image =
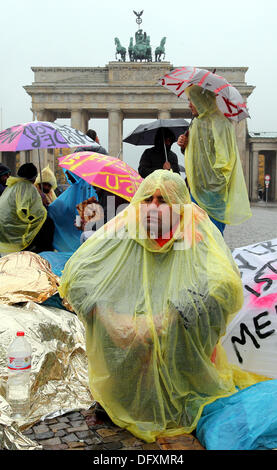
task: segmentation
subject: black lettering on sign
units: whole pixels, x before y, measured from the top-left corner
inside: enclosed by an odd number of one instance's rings
[[[239,254],[235,256],[235,259],[239,260],[242,264],[237,266],[239,269],[256,270],[257,268],[257,266],[253,266],[240,254]]]
[[[264,316],[267,316],[269,312],[265,311],[256,316],[253,320],[257,336],[261,339],[263,339],[273,334],[276,331],[273,329],[268,331],[264,333],[261,333],[261,330],[271,325],[271,321],[268,321],[264,323],[260,324],[259,323],[259,319]]]
[[[257,283],[261,283],[265,282],[268,284],[262,289],[265,291],[269,289],[273,282],[273,281],[271,278],[267,277],[260,277],[264,275],[264,271],[267,269],[271,270],[273,273],[277,274],[277,269],[271,265],[277,261],[277,259],[274,259],[265,264],[263,267],[258,270],[254,278],[254,281]]]
[[[260,297],[261,294],[257,292],[249,286],[247,285],[245,285],[244,288],[257,297]]]
[[[265,287],[264,285],[263,287],[263,291],[267,291],[271,286],[273,282],[273,280],[269,277],[263,277],[264,275],[265,270],[269,270],[276,274],[277,274],[277,268],[271,265],[277,261],[277,258],[266,263],[263,267],[258,270],[254,277],[254,280],[257,284],[262,283],[266,283]],[[260,297],[261,293],[260,293],[256,291],[251,287],[247,285],[243,287],[257,297]]]
[[[273,253],[277,251],[277,246],[272,244],[272,241],[267,241],[258,244],[253,247],[254,248],[262,247],[263,248],[267,250],[267,251],[260,252],[254,251],[248,249],[244,249],[246,252],[260,256],[270,253]],[[276,249],[273,248],[275,248],[276,246]]]
[[[246,333],[250,337],[254,346],[258,349],[260,348],[260,345],[245,323],[240,323],[240,337],[232,336],[231,341],[233,345],[239,363],[243,363],[243,360],[239,351],[236,343],[242,345],[246,345]],[[275,333],[275,329],[271,329],[264,332],[260,331],[263,330],[271,325],[271,321],[269,320],[263,323],[259,323],[259,321],[262,317],[266,316],[270,313],[266,311],[259,314],[253,318],[253,321],[256,335],[261,339],[267,338],[268,337]],[[277,304],[275,308],[277,315]]]
[[[243,323],[241,323],[240,326],[240,338],[235,337],[237,336],[233,336],[232,335],[231,340],[239,362],[243,364],[243,360],[238,350],[236,343],[243,345],[247,344],[246,343],[246,338],[245,333],[248,334],[252,341],[255,347],[259,350],[260,346],[256,340],[255,336],[251,333],[247,326]]]

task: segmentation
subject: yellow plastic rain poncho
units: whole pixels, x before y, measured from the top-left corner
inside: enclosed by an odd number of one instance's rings
[[[52,186],[49,193],[44,193],[44,195],[48,204],[50,204],[56,199],[56,195],[54,191],[57,187],[57,183],[56,178],[54,174],[48,164],[48,166],[44,168],[41,172],[41,177],[39,172],[38,175],[35,181],[35,185],[39,192],[41,192],[40,183],[48,183]],[[41,180],[42,177],[42,182]]]
[[[237,225],[251,217],[250,205],[244,178],[233,125],[220,111],[217,107],[215,94],[195,85],[186,88],[186,93],[198,112],[198,117],[194,119],[189,135],[189,142],[185,152],[185,162],[186,174],[192,195],[196,202],[214,219],[226,224]]]
[[[104,408],[115,424],[127,429],[136,436],[148,442],[153,442],[157,437],[191,432],[196,426],[204,406],[218,398],[234,393],[236,383],[244,387],[256,380],[247,373],[227,367],[222,355],[217,353],[218,367],[210,360],[220,337],[224,334],[228,318],[242,307],[243,291],[239,272],[220,234],[204,211],[190,201],[188,191],[181,176],[170,171],[156,170],[144,180],[126,210],[122,212],[100,229],[79,248],[67,262],[61,280],[60,295],[68,301],[85,325],[90,387],[93,396]],[[147,237],[140,215],[145,204],[139,204],[153,194],[159,188],[163,198],[175,211],[180,213],[180,221],[175,225],[173,237],[166,240],[165,244]]]
[[[41,198],[37,190],[31,182],[26,179],[19,177],[9,177],[7,181],[7,187],[3,193],[0,200],[0,253],[8,253],[20,251],[29,246],[41,228],[47,217],[47,212],[42,203]]]

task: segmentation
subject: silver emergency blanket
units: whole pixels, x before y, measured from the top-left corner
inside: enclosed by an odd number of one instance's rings
[[[0,449],[32,450],[41,448],[21,433],[24,430],[52,413],[63,413],[79,409],[88,409],[94,402],[89,389],[84,327],[75,314],[62,309],[42,306],[31,301],[23,305],[12,306],[0,302],[0,445]],[[17,331],[23,331],[32,348],[31,389],[30,399],[31,403],[30,412],[28,416],[15,422],[12,417],[12,411],[6,399],[7,369],[7,350]]]

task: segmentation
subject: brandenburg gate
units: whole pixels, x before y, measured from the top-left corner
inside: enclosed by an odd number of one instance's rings
[[[34,74],[34,82],[30,85],[24,87],[26,91],[32,98],[32,110],[34,119],[46,121],[54,121],[59,118],[71,118],[71,126],[85,132],[88,128],[89,119],[100,118],[108,118],[108,151],[111,156],[118,156],[122,159],[123,120],[133,118],[139,119],[176,118],[192,118],[187,101],[174,95],[170,92],[157,84],[158,79],[175,67],[168,62],[123,62],[115,61],[109,63],[104,67],[31,67]],[[254,87],[246,84],[245,79],[247,68],[240,67],[224,68],[216,68],[216,73],[223,76],[237,88],[246,102]],[[235,124],[238,143],[243,167],[245,174],[249,174],[249,161],[247,157],[246,144],[247,129],[245,120]],[[215,67],[204,67],[212,71]]]
[[[116,46],[115,61],[110,62],[104,67],[31,67],[34,74],[33,84],[23,87],[30,96],[33,120],[52,121],[59,119],[70,119],[72,127],[86,132],[90,120],[102,118],[108,120],[108,154],[123,159],[122,150],[123,130],[123,119],[139,119],[176,118],[180,117],[190,119],[192,116],[187,101],[177,96],[158,84],[158,79],[177,67],[164,60],[166,36],[162,38],[159,46],[152,52],[149,35],[141,29],[143,10],[138,12],[134,11],[138,28],[135,34],[135,42],[130,38],[128,49],[121,45],[119,38],[113,38]],[[259,133],[252,135],[247,131],[247,118],[234,124],[240,156],[250,201],[258,200],[259,189],[265,185],[263,179],[266,172],[271,175],[270,200],[277,201],[277,134],[266,136]],[[204,67],[199,68],[204,68],[226,78],[227,81],[237,88],[246,103],[255,86],[247,85],[245,78],[248,67]],[[43,165],[50,164],[54,170],[54,152],[43,150]],[[37,152],[32,151],[32,155],[23,156],[24,152],[20,152],[20,164],[29,159],[37,163]],[[0,161],[6,158],[5,154],[0,156]],[[125,61],[128,54],[130,61]]]

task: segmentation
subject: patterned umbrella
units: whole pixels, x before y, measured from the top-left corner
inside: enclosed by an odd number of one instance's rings
[[[160,85],[170,90],[179,97],[185,97],[184,92],[187,87],[194,84],[215,93],[218,107],[223,113],[227,117],[234,120],[239,121],[245,118],[250,117],[246,105],[237,89],[227,82],[227,80],[216,74],[207,70],[189,66],[177,68],[160,78],[158,82]]]
[[[41,164],[39,149],[44,148],[70,148],[82,145],[83,146],[88,146],[95,145],[95,152],[100,146],[90,138],[80,131],[67,125],[61,125],[46,121],[33,121],[28,123],[12,126],[0,132],[0,151],[8,151],[12,152],[17,151],[33,150],[37,149],[38,153],[38,157],[40,178],[42,182]],[[41,189],[43,192],[42,183],[41,185]]]
[[[18,125],[10,127],[0,132],[0,151],[18,151],[31,150],[45,148],[68,148],[80,146],[91,146],[92,144],[99,145],[90,138],[80,131],[67,125],[60,125],[52,122],[42,121],[33,121],[28,123]]]
[[[140,184],[143,180],[135,170],[123,161],[117,158],[92,152],[79,152],[59,158],[59,166],[68,170],[82,178],[91,185],[101,188],[119,196],[129,201],[132,199]]]

